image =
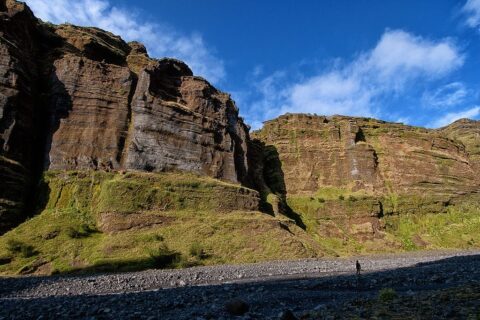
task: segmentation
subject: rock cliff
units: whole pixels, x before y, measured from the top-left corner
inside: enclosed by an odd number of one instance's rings
[[[316,232],[323,234],[336,233],[341,236],[343,230],[361,237],[382,237],[380,217],[389,214],[414,214],[443,212],[451,205],[479,197],[480,181],[478,174],[479,159],[478,154],[478,122],[467,120],[457,122],[441,130],[431,130],[371,119],[338,116],[328,117],[299,114],[288,114],[266,122],[263,128],[251,135],[263,144],[265,159],[272,158],[272,153],[277,155],[276,181],[266,183],[268,190],[263,192],[272,193],[289,203],[290,208],[305,220],[315,221]],[[336,228],[331,228],[332,220],[336,223]],[[269,173],[262,176],[273,176]]]
[[[442,134],[452,139],[463,143],[469,155],[470,163],[474,167],[476,172],[479,172],[480,168],[480,121],[478,121],[467,119],[461,119],[445,127],[437,130]]]
[[[173,59],[158,60],[149,58],[145,47],[137,42],[127,43],[117,36],[97,28],[84,28],[66,24],[57,26],[44,23],[36,19],[26,5],[12,0],[2,0],[0,4],[0,94],[0,176],[4,182],[0,188],[0,233],[21,221],[33,208],[35,185],[44,170],[135,170],[158,172],[177,170],[192,172],[236,183],[246,184],[248,167],[247,154],[248,128],[238,114],[238,110],[230,96],[217,90],[207,81],[193,75],[187,64]]]
[[[445,211],[452,205],[478,199],[480,183],[478,175],[480,168],[479,121],[461,120],[439,130],[430,130],[372,119],[337,116],[330,117],[290,114],[266,122],[264,128],[249,136],[249,128],[239,116],[238,109],[229,95],[218,90],[207,81],[194,75],[186,64],[173,58],[151,59],[143,45],[137,42],[126,43],[121,38],[103,30],[69,25],[53,25],[37,20],[25,4],[11,0],[0,0],[0,190],[0,234],[14,226],[41,208],[37,185],[47,171],[65,172],[96,171],[189,172],[256,189],[260,195],[256,191],[227,193],[231,203],[224,205],[234,212],[237,202],[242,210],[262,210],[276,215],[284,214],[296,220],[298,225],[321,235],[340,236],[345,233],[361,238],[383,238],[382,216],[392,214],[438,213]]]

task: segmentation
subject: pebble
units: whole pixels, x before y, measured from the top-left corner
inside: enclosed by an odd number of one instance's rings
[[[304,315],[318,314],[317,318],[342,318],[341,312],[356,312],[366,319],[375,317],[363,303],[376,300],[380,289],[388,287],[394,288],[401,298],[421,301],[421,305],[429,305],[428,300],[422,301],[425,294],[435,288],[444,289],[480,284],[480,250],[467,252],[431,252],[362,258],[362,266],[366,272],[361,277],[360,288],[357,289],[352,260],[347,259],[335,260],[315,260],[285,261],[235,266],[198,267],[184,270],[149,270],[140,272],[86,277],[74,276],[0,278],[0,319],[9,319],[21,309],[23,318],[50,318],[56,314],[66,318],[83,318],[120,319],[127,318],[150,319],[231,319],[233,314],[227,311],[226,304],[235,295],[248,306],[236,319],[277,319],[288,316],[287,311],[300,318]],[[467,318],[469,310],[474,307],[480,309],[480,299],[462,302],[464,306],[444,295],[437,298],[435,316],[440,318],[450,315]],[[280,281],[267,279],[269,274],[277,276],[299,273],[300,280],[290,277]],[[239,275],[249,279],[247,283],[241,283]],[[471,292],[478,292],[478,287],[473,287]],[[357,306],[351,301],[360,301]]]
[[[249,311],[250,307],[244,300],[238,298],[228,301],[225,305],[225,307],[226,311],[232,315],[239,316],[243,315]]]

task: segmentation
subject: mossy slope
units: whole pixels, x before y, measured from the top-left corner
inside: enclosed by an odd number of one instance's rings
[[[156,174],[138,173],[117,174],[97,172],[50,172],[45,175],[43,190],[45,209],[40,213],[0,238],[0,274],[39,273],[46,274],[79,271],[107,271],[130,270],[158,267],[158,254],[167,249],[181,258],[167,267],[181,267],[198,264],[240,263],[279,259],[291,259],[315,256],[318,250],[304,232],[288,219],[274,217],[255,211],[258,204],[258,193],[246,188],[191,174],[177,173]],[[24,248],[29,248],[29,252],[25,255]]]

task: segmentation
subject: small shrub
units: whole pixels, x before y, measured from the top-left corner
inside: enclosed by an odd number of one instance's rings
[[[182,258],[181,254],[175,251],[170,249],[164,244],[161,244],[157,249],[149,251],[149,254],[153,267],[161,269],[164,268],[173,268],[177,266],[181,262]]]
[[[84,238],[89,236],[93,233],[97,231],[89,225],[87,224],[81,224],[83,225],[72,227],[68,227],[66,231],[67,235],[71,238],[74,239]]]
[[[357,198],[355,196],[351,195],[350,195],[348,199],[349,201],[353,202],[357,201]]]
[[[402,243],[405,250],[410,251],[417,249],[417,247],[413,241],[410,236],[406,236],[402,239]]]
[[[395,290],[391,288],[384,288],[380,290],[378,295],[378,299],[383,302],[389,302],[396,298],[397,296],[397,294]]]
[[[199,259],[203,259],[206,258],[206,254],[204,248],[197,242],[195,242],[190,246],[189,251],[190,255]]]
[[[326,200],[322,198],[318,198],[318,202],[320,203],[324,203],[325,201]]]
[[[15,254],[20,254],[21,257],[26,258],[31,257],[37,254],[33,246],[25,244],[25,243],[19,241],[13,240],[9,240],[7,243],[7,249],[10,253]]]
[[[342,201],[346,198],[342,195],[339,195],[338,199],[341,201]]]

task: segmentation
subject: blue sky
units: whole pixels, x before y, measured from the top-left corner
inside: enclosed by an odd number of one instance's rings
[[[37,16],[55,23],[68,22],[81,25],[101,27],[120,35],[127,40],[138,40],[145,43],[151,56],[160,58],[166,56],[176,57],[186,61],[197,75],[201,75],[222,90],[231,93],[247,122],[255,129],[261,127],[262,122],[287,112],[302,112],[326,115],[340,114],[371,117],[429,127],[440,127],[462,117],[480,119],[480,0],[355,0],[296,0],[229,0],[121,1],[105,0],[25,0]]]

